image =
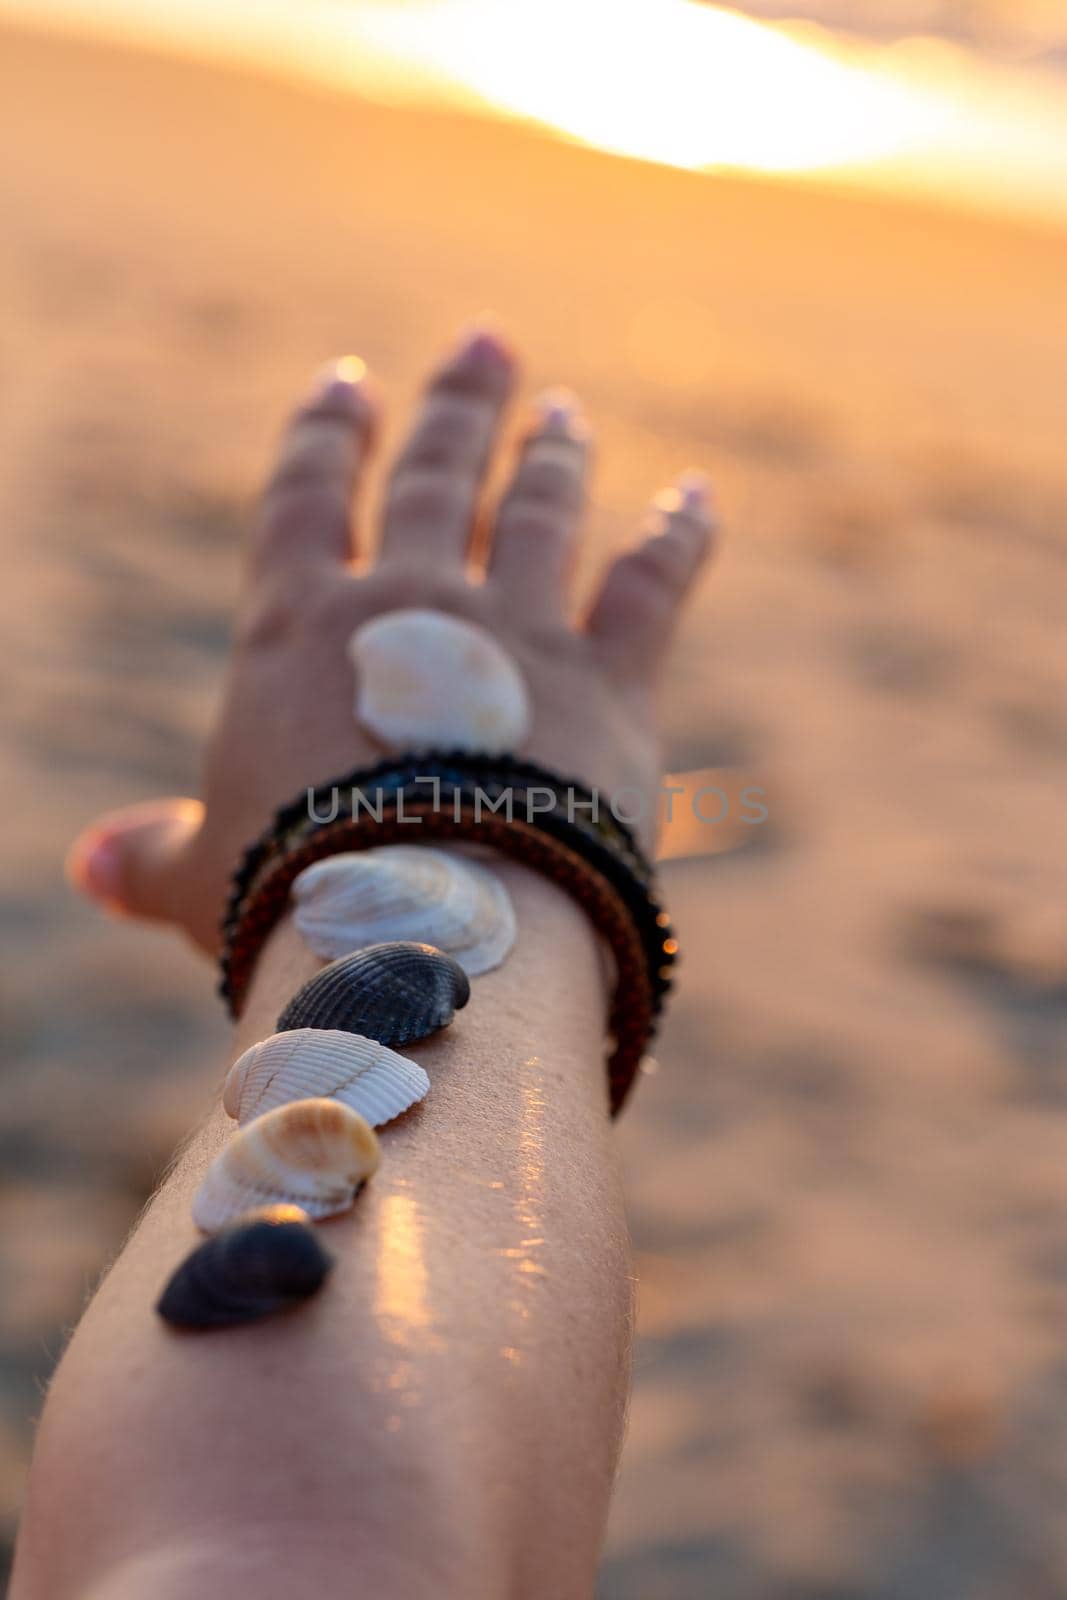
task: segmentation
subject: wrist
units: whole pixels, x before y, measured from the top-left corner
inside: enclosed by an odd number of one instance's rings
[[[247,848],[235,873],[225,916],[220,989],[235,1017],[243,1012],[257,959],[272,928],[286,913],[294,884],[303,872],[329,856],[411,841],[411,826],[419,825],[418,843],[490,847],[499,858],[527,866],[565,890],[611,949],[615,979],[608,1030],[613,1045],[607,1064],[613,1114],[621,1109],[655,1028],[667,992],[677,948],[668,917],[657,898],[653,870],[626,824],[595,806],[595,798],[576,781],[510,755],[495,757],[459,751],[422,751],[389,757],[368,770],[361,768],[299,796],[277,812],[270,828]]]
[[[602,1041],[609,996],[609,964],[596,933],[579,906],[559,886],[530,869],[502,858],[485,858],[508,890],[515,910],[518,929],[516,943],[503,966],[472,981],[472,1003],[506,994],[514,1007],[536,1011],[550,1001],[557,1008],[579,999],[584,1016],[592,1015]],[[261,952],[235,1036],[241,1049],[275,1031],[276,1018],[292,995],[326,964],[304,941],[289,911],[273,929]],[[536,973],[540,987],[551,974],[552,996],[531,990],[527,981]],[[520,985],[530,991],[522,1004],[511,991]]]

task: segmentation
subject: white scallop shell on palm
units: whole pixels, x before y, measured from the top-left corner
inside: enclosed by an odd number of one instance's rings
[[[522,675],[513,658],[486,628],[438,611],[410,607],[387,613],[360,626],[352,635],[347,650],[357,672],[356,719],[387,749],[433,746],[482,752],[516,751],[528,736],[531,722],[530,698]]]
[[[378,1136],[364,1118],[336,1099],[310,1098],[282,1105],[241,1128],[213,1161],[192,1201],[192,1219],[203,1231],[214,1232],[251,1210],[267,1205],[287,1204],[299,1206],[310,1218],[319,1219],[348,1210],[363,1182],[376,1171],[379,1161]]]
[[[350,1032],[331,1029],[303,1028],[275,1034],[251,1046],[232,1066],[224,1084],[223,1104],[228,1114],[243,1125],[266,1112],[293,1101],[313,1097],[332,1098],[354,1110],[374,1127],[389,1122],[425,1096],[431,1083],[421,1066],[374,1040]]]
[[[409,940],[432,945],[450,955],[472,977],[500,965],[515,942],[516,920],[509,893],[492,869],[447,849],[417,845],[385,845],[363,851],[334,855],[307,868],[293,883],[294,923],[313,952],[331,960],[384,940]]]

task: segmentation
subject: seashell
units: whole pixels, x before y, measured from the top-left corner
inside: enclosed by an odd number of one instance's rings
[[[300,1302],[318,1292],[334,1263],[300,1207],[278,1204],[250,1212],[200,1244],[174,1271],[155,1308],[164,1320],[176,1326],[194,1328],[231,1326],[250,1322]]]
[[[331,960],[384,939],[413,940],[430,944],[452,956],[471,977],[498,967],[513,946],[516,935],[516,920],[509,893],[492,869],[449,850],[430,846],[387,845],[328,857],[304,870],[293,883],[294,923],[314,953]]]
[[[412,608],[390,612],[362,625],[352,634],[347,651],[357,673],[355,717],[387,750],[429,746],[498,753],[517,749],[527,739],[531,722],[530,698],[519,667],[488,630],[436,610]]]
[[[312,1098],[286,1104],[264,1114],[240,1130],[216,1157],[192,1200],[193,1221],[206,1232],[215,1232],[254,1208],[281,1203],[299,1206],[310,1218],[323,1218],[349,1209],[360,1186],[378,1169],[379,1139],[365,1119],[336,1099]]]
[[[430,946],[410,941],[372,945],[325,966],[295,994],[277,1021],[278,1034],[300,1029],[340,1030],[398,1047],[424,1037],[451,1023],[455,1010],[464,1007],[470,995],[469,979],[455,960]]]
[[[376,1041],[350,1032],[328,1029],[304,1028],[274,1034],[251,1047],[232,1065],[223,1089],[223,1106],[241,1125],[279,1106],[311,1096],[336,1099],[376,1126],[390,1121],[426,1095],[431,1084],[423,1068]]]

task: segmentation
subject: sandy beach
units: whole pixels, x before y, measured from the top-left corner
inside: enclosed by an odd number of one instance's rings
[[[620,1127],[641,1285],[636,1390],[599,1600],[1048,1600],[1067,1594],[1067,888],[1063,788],[1067,775],[1067,235],[1050,229],[807,187],[671,171],[555,142],[514,125],[394,108],[161,56],[0,30],[0,617],[9,665],[3,695],[5,1065],[0,1080],[0,1488],[4,1536],[12,1538],[41,1391],[84,1298],[221,1077],[228,1035],[207,969],[168,934],[104,920],[65,889],[61,857],[78,828],[106,805],[196,788],[197,756],[226,647],[241,524],[286,406],[327,356],[356,349],[388,385],[391,441],[430,352],[490,308],[529,353],[528,389],[560,381],[582,393],[599,439],[599,472],[581,583],[634,531],[649,491],[694,462],[714,471],[728,533],[719,567],[691,610],[667,689],[668,766],[737,768],[766,789],[769,818],[743,849],[664,866],[688,972],[650,1074]]]

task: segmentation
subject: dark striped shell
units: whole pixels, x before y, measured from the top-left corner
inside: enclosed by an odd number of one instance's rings
[[[249,1323],[304,1300],[317,1292],[335,1263],[304,1214],[295,1206],[280,1205],[250,1213],[202,1242],[174,1271],[156,1306],[164,1321],[183,1328],[215,1328]]]
[[[304,1028],[335,1029],[358,1034],[396,1048],[426,1037],[451,1022],[455,1011],[466,1005],[471,990],[466,974],[457,962],[432,946],[411,942],[392,942],[369,946],[327,965],[297,992],[277,1021],[278,1033]]]

